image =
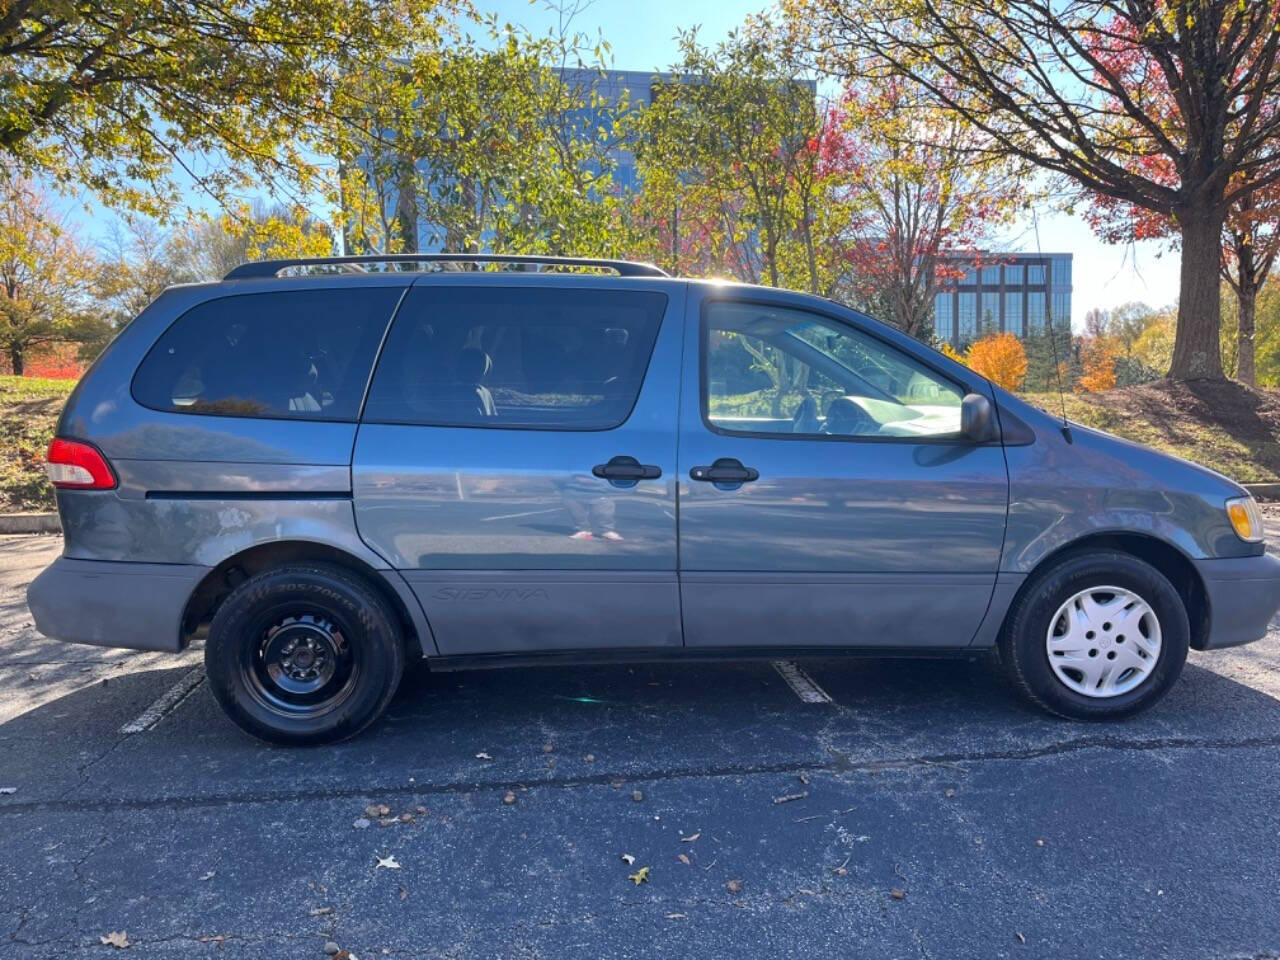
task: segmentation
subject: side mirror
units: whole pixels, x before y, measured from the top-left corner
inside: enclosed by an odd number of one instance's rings
[[[996,426],[994,412],[990,403],[986,397],[976,393],[969,393],[963,397],[961,408],[961,433],[967,439],[975,443],[984,443],[997,439],[998,433]]]

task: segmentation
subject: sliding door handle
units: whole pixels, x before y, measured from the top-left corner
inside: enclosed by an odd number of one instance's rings
[[[690,469],[690,479],[717,484],[738,484],[755,481],[759,478],[759,472],[754,468],[745,466],[738,460],[734,458],[720,458],[709,466],[696,466]]]
[[[598,464],[592,468],[593,475],[619,486],[630,486],[643,479],[656,479],[661,477],[661,470],[658,466],[641,464],[635,458],[627,456],[616,456],[604,464]]]

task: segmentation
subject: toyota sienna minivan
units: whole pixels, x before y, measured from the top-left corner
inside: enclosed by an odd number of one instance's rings
[[[1188,651],[1232,646],[1261,638],[1280,604],[1280,560],[1265,554],[1259,509],[1243,488],[1209,469],[1052,417],[904,334],[829,300],[775,289],[669,277],[654,266],[619,261],[425,255],[245,263],[217,283],[170,288],[118,334],[69,397],[47,457],[65,538],[64,553],[31,584],[27,598],[40,632],[70,642],[174,652],[201,638],[210,687],[231,720],[257,738],[297,744],[349,738],[376,720],[396,691],[407,657],[425,657],[433,669],[558,662],[727,657],[791,658],[849,652],[939,655],[996,648],[1018,691],[1038,706],[1074,720],[1116,720],[1152,706],[1178,678]]]

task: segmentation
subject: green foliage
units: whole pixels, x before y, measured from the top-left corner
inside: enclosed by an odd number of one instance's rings
[[[626,247],[610,149],[618,139],[618,118],[629,105],[608,102],[596,89],[604,47],[588,48],[580,35],[539,38],[488,19],[486,44],[463,38],[426,71],[415,63],[395,64],[389,70],[358,80],[371,107],[342,170],[347,248],[354,251],[413,252],[421,245],[447,251],[605,255],[619,253]]]
[[[1060,378],[1063,391],[1070,391],[1080,373],[1079,362],[1074,350],[1071,332],[1065,329],[1054,329],[1052,337],[1047,332],[1033,333],[1024,339],[1027,364],[1024,389],[1029,392],[1057,392]]]
[[[226,204],[238,190],[267,188],[300,196],[324,184],[315,148],[329,151],[348,139],[353,121],[367,109],[351,79],[383,71],[392,56],[422,66],[438,47],[444,16],[455,9],[451,0],[231,0],[211,3],[192,0],[9,0],[0,5],[0,152],[9,168],[24,170],[59,185],[93,190],[108,204],[159,215],[180,204],[185,182]]]
[[[702,45],[695,30],[680,34],[681,59],[669,69],[677,78],[663,87],[652,106],[631,116],[631,140],[644,188],[630,211],[638,237],[638,254],[678,273],[701,273],[830,295],[841,277],[843,263],[840,239],[847,225],[847,208],[830,188],[819,149],[827,118],[816,100],[814,83],[797,51],[767,20],[759,20],[712,48]]]

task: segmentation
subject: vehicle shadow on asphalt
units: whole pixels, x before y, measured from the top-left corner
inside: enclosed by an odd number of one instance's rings
[[[144,670],[90,685],[31,709],[0,726],[0,786],[18,787],[14,795],[0,796],[0,808],[17,803],[143,801],[231,794],[468,790],[487,785],[573,783],[796,770],[845,772],[890,765],[951,764],[1092,748],[1191,748],[1197,745],[1280,743],[1280,699],[1191,663],[1167,698],[1147,714],[1115,724],[1079,724],[1051,717],[1019,701],[994,662],[849,658],[801,662],[801,666],[832,699],[832,703],[802,703],[770,663],[655,664],[435,672],[414,664],[386,715],[353,741],[316,748],[278,748],[248,738],[225,719],[204,682],[196,686],[148,730],[128,735],[121,733],[192,669]]]

